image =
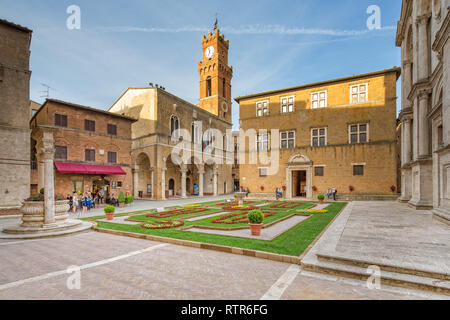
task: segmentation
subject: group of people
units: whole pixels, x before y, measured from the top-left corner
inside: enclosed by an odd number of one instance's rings
[[[76,213],[78,209],[81,209],[83,213],[85,213],[96,206],[96,205],[105,203],[115,205],[119,204],[114,195],[107,194],[105,198],[105,192],[101,189],[96,193],[92,193],[89,191],[83,194],[79,194],[76,192],[73,193],[73,195],[68,194],[66,199],[69,200],[70,210],[74,213]]]
[[[336,200],[337,189],[334,187],[330,187],[332,188],[328,188],[327,192],[327,196],[329,200],[332,197],[335,202]]]
[[[278,188],[278,186],[275,191],[276,200],[277,200],[283,197],[283,192],[282,188]]]

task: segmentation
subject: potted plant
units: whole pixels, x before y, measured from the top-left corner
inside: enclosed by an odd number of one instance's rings
[[[317,198],[319,202],[319,204],[323,204],[324,202],[325,196],[323,194],[319,194],[318,193]]]
[[[351,192],[354,191],[354,188],[351,184],[349,187],[349,191]]]
[[[252,235],[256,236],[260,236],[261,230],[263,224],[264,216],[263,212],[259,209],[253,209],[255,210],[251,210],[248,214],[248,221]]]
[[[315,191],[317,191],[317,187],[314,185],[313,187],[312,185],[312,190]]]
[[[131,195],[129,195],[125,197],[125,203],[129,206],[134,200],[133,196]]]
[[[115,207],[111,205],[108,205],[104,207],[104,210],[107,220],[113,220],[114,215]]]
[[[396,188],[396,186],[392,185],[390,188],[392,192],[395,192]]]
[[[123,193],[124,192],[120,192],[120,193],[117,199],[119,204],[119,207],[124,207],[125,201],[125,197]]]

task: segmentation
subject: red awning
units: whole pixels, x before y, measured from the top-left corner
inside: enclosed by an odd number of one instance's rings
[[[88,164],[79,164],[59,162],[55,162],[55,165],[59,173],[65,173],[85,174],[100,175],[126,175],[126,172],[119,166],[92,165]]]

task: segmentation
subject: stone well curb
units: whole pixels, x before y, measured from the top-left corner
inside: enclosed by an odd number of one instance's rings
[[[278,254],[255,250],[212,244],[191,241],[179,239],[163,237],[145,234],[128,232],[108,229],[100,228],[98,227],[96,222],[90,221],[93,225],[93,230],[100,232],[129,237],[149,240],[168,243],[178,245],[203,249],[213,250],[228,253],[253,257],[294,264],[300,265],[301,261],[299,257]]]

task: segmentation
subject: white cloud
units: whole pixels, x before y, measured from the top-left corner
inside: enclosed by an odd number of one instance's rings
[[[249,26],[231,27],[224,26],[220,28],[222,32],[229,34],[268,34],[291,35],[314,35],[337,36],[356,36],[370,33],[376,31],[386,31],[395,30],[396,26],[387,26],[377,30],[371,30],[367,29],[355,30],[324,29],[291,27],[287,27],[282,25],[247,25]],[[116,26],[114,27],[97,27],[92,30],[104,32],[136,32],[159,33],[171,33],[194,32],[207,32],[212,29],[205,27],[187,26],[175,28],[145,27],[123,26]]]

